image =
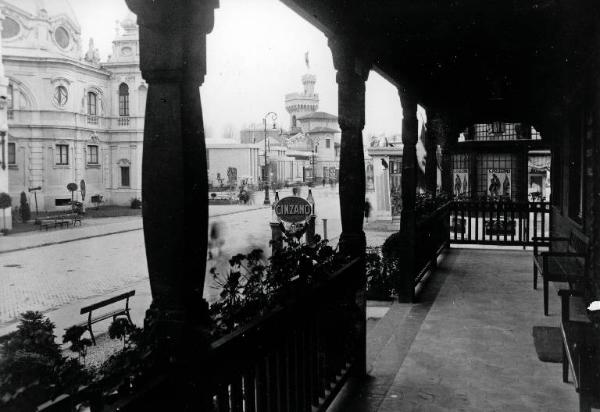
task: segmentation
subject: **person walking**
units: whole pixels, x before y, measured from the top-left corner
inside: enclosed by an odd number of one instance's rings
[[[372,207],[368,199],[369,198],[365,199],[364,211],[364,215],[366,220],[366,223],[368,223],[368,218],[369,218]]]

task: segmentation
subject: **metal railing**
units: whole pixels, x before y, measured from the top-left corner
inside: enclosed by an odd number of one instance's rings
[[[549,202],[518,202],[496,201],[455,201],[451,203],[450,214],[450,243],[509,245],[526,246],[533,245],[533,237],[548,237],[550,233],[550,220],[551,206]]]
[[[74,412],[81,403],[89,404],[91,412],[110,410],[177,410],[177,402],[204,405],[202,410],[238,412],[287,411],[325,411],[351,374],[363,375],[366,352],[366,329],[365,276],[363,259],[355,259],[316,284],[306,285],[299,279],[293,282],[294,297],[246,325],[211,343],[204,356],[199,357],[206,360],[194,373],[197,380],[183,394],[188,400],[172,398],[167,394],[182,393],[181,381],[166,374],[131,377],[121,377],[121,381],[128,382],[124,395],[115,400],[114,387],[119,386],[112,377],[104,386],[100,383],[87,387],[72,395],[63,395],[39,407],[38,411],[55,411]],[[139,382],[131,387],[131,381]]]

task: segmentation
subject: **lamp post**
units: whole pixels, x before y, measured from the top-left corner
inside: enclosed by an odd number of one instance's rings
[[[265,187],[265,196],[263,204],[266,205],[270,205],[269,190],[270,170],[268,161],[267,136],[267,117],[273,122],[273,129],[276,129],[275,121],[277,120],[277,114],[273,112],[268,112],[263,119],[264,129],[264,142],[265,146],[264,150],[265,164],[264,173],[265,183],[264,181]]]

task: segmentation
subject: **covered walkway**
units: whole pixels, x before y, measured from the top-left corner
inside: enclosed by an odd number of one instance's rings
[[[560,303],[555,291],[551,289],[550,316],[544,318],[542,307],[542,290],[532,290],[531,277],[531,251],[450,249],[418,305],[395,303],[385,317],[374,328],[368,336],[368,383],[359,387],[346,386],[333,411],[435,411],[442,410],[465,411],[562,411],[578,410],[578,397],[572,385],[561,382],[561,363],[543,363],[537,357],[532,335],[533,326],[560,326]]]

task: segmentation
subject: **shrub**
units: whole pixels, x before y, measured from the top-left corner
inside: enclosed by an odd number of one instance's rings
[[[379,248],[368,248],[366,255],[367,299],[374,300],[390,300],[394,292],[394,287],[392,275],[396,267],[396,260],[390,260],[382,259]]]
[[[71,393],[81,385],[86,383],[90,380],[90,376],[75,359],[68,359],[62,355],[59,345],[55,343],[54,324],[39,312],[28,311],[21,315],[17,331],[6,340],[0,349],[0,409],[15,410],[34,410],[36,405],[62,393]]]
[[[135,327],[130,323],[128,319],[121,317],[119,317],[114,319],[109,328],[108,332],[111,339],[121,339],[123,343],[123,348],[125,348],[128,339],[131,333],[134,331]]]
[[[140,199],[136,198],[132,198],[130,202],[130,205],[131,209],[141,209],[142,207],[142,203]]]
[[[25,222],[31,219],[31,212],[25,192],[21,192],[20,199],[20,213],[22,221]]]
[[[82,338],[82,335],[88,330],[83,326],[76,325],[71,327],[66,330],[63,336],[63,343],[71,343],[69,349],[74,352],[78,354],[80,359],[83,359],[84,365],[87,352],[87,347],[92,346],[92,341],[87,338]]]
[[[381,249],[383,258],[387,260],[391,260],[400,258],[400,255],[402,243],[402,237],[400,232],[393,232],[384,242]]]
[[[278,303],[285,302],[291,295],[292,280],[298,278],[304,283],[316,282],[320,277],[337,269],[346,261],[329,246],[327,241],[321,240],[317,234],[313,245],[301,244],[296,236],[284,236],[285,247],[275,252],[269,259],[268,264],[261,249],[254,250],[247,255],[241,254],[235,255],[229,260],[230,268],[224,275],[218,274],[213,266],[210,271],[216,283],[216,288],[221,290],[220,299],[211,305],[210,311],[215,327],[212,337],[217,337],[230,332],[254,317],[269,310]]]

